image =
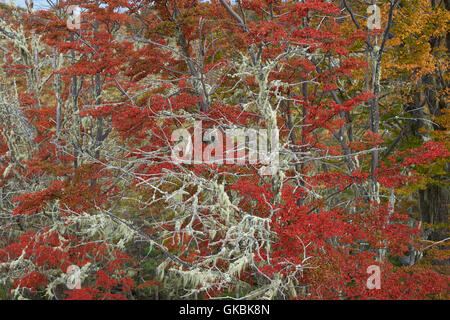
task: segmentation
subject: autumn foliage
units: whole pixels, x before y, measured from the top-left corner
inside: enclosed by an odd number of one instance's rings
[[[186,0],[129,1],[69,0],[47,10],[2,6],[0,13],[1,84],[0,98],[0,297],[39,299],[151,299],[237,297],[247,299],[448,299],[448,221],[425,220],[425,200],[418,195],[433,186],[447,190],[449,152],[446,101],[448,24],[449,8],[429,5],[429,1],[381,1],[382,31],[369,31],[358,13],[367,12],[363,1],[282,1],[272,0],[208,1]],[[261,174],[262,163],[175,163],[171,157],[173,132],[181,127],[195,137],[194,121],[201,121],[200,142],[203,149],[209,146],[203,135],[211,128],[225,133],[230,128],[266,129],[279,135],[279,164],[267,175]],[[381,267],[381,289],[368,288],[368,266]],[[81,28],[67,27],[69,5],[81,7]],[[79,267],[80,288],[67,288],[69,266]],[[448,207],[438,212],[448,219]]]

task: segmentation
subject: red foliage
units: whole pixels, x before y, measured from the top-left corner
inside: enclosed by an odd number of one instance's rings
[[[226,73],[216,82],[225,87],[207,111],[199,107],[203,98],[195,92],[184,58],[195,56],[200,24],[209,32],[221,35],[214,50],[205,48],[205,64],[199,72],[203,75],[214,69],[232,70],[234,61],[240,58],[236,52],[260,51],[262,61],[271,61],[293,44],[308,45],[307,52],[325,54],[339,59],[339,66],[320,68],[308,58],[280,58],[281,64],[269,77],[270,81],[280,80],[293,86],[300,81],[310,80],[318,83],[317,90],[309,94],[308,99],[289,89],[273,85],[292,99],[292,109],[304,118],[300,135],[292,143],[305,154],[343,158],[345,146],[329,143],[330,136],[341,129],[346,121],[342,115],[374,97],[366,92],[358,92],[339,103],[329,97],[338,87],[338,80],[345,79],[366,66],[362,59],[349,55],[350,47],[365,35],[359,32],[347,37],[335,18],[340,15],[340,9],[328,1],[316,0],[293,2],[243,0],[242,5],[258,18],[248,22],[244,33],[241,25],[229,22],[229,13],[217,1],[207,4],[196,1],[156,1],[151,12],[143,14],[139,9],[140,1],[114,0],[79,3],[86,11],[86,19],[98,25],[78,31],[84,36],[68,42],[71,34],[57,16],[49,12],[37,13],[50,22],[43,25],[31,19],[26,25],[29,29],[44,34],[43,41],[59,53],[74,53],[78,58],[55,72],[63,80],[62,101],[71,100],[75,79],[88,82],[80,93],[76,111],[68,108],[63,111],[79,118],[71,128],[56,129],[57,107],[53,103],[45,104],[28,91],[20,94],[19,101],[29,122],[37,132],[33,141],[37,146],[26,160],[21,161],[19,170],[25,182],[39,181],[41,187],[14,195],[12,215],[17,219],[48,218],[47,224],[36,223],[0,249],[0,262],[12,261],[22,256],[33,263],[37,270],[13,278],[13,287],[29,288],[33,295],[53,280],[53,271],[64,273],[71,264],[82,267],[89,263],[96,266],[80,289],[68,290],[64,298],[71,300],[126,299],[132,290],[161,285],[157,279],[141,283],[126,274],[137,258],[133,249],[118,249],[114,240],[84,238],[76,223],[64,225],[68,228],[56,231],[50,221],[71,217],[80,217],[84,213],[94,216],[99,210],[115,208],[117,199],[135,193],[143,204],[136,215],[153,218],[147,233],[169,231],[177,234],[164,244],[170,252],[177,252],[184,262],[194,263],[219,250],[222,244],[215,238],[203,240],[194,251],[187,245],[192,236],[175,232],[176,228],[166,220],[164,205],[144,205],[151,197],[171,190],[148,189],[143,182],[147,176],[160,177],[168,170],[209,178],[214,170],[224,175],[225,191],[238,193],[238,209],[261,218],[270,218],[270,230],[275,234],[270,257],[262,249],[254,254],[262,273],[272,279],[280,274],[286,276],[294,274],[297,282],[308,288],[308,294],[296,298],[325,299],[419,299],[438,296],[447,289],[449,278],[429,269],[418,267],[399,268],[387,261],[379,262],[376,257],[379,249],[385,249],[393,256],[403,255],[421,231],[406,224],[407,216],[391,209],[388,201],[374,202],[357,195],[346,205],[339,203],[330,205],[329,198],[319,195],[322,189],[333,195],[361,189],[369,179],[374,179],[384,187],[394,188],[416,181],[417,177],[401,171],[448,157],[450,153],[443,144],[428,142],[419,148],[399,152],[372,174],[365,166],[350,170],[323,171],[320,164],[306,162],[299,170],[303,182],[294,181],[292,172],[287,169],[279,203],[274,201],[273,181],[259,176],[257,167],[226,164],[222,166],[186,165],[185,170],[156,156],[144,156],[167,146],[167,139],[179,123],[178,118],[163,116],[166,110],[178,115],[189,113],[209,118],[203,124],[205,128],[218,124],[247,126],[264,124],[264,120],[239,104],[229,105],[224,102],[230,95],[227,90],[234,87],[233,78]],[[111,159],[107,151],[96,154],[105,141],[102,131],[95,135],[96,148],[72,152],[94,128],[81,123],[83,119],[107,123],[111,139],[121,141],[117,159]],[[360,151],[381,146],[384,142],[380,134],[368,130],[362,138],[347,145],[349,150]],[[383,290],[370,290],[366,287],[367,267],[375,264],[381,266]],[[138,45],[129,39],[116,39],[116,26],[125,36],[134,23],[144,25],[142,33],[147,41]],[[7,57],[10,64],[2,65],[9,75],[23,76],[30,66],[12,64],[13,58]],[[278,120],[282,139],[292,138],[286,126],[288,115],[283,114]],[[176,35],[179,43],[179,55],[168,53],[168,38]],[[244,91],[257,88],[257,80],[253,75],[242,79]],[[304,22],[316,13],[325,19],[321,28]],[[106,93],[110,90],[117,93],[107,98],[95,96],[96,84]],[[248,268],[239,278],[251,284],[256,282]],[[126,176],[124,163],[131,159],[135,162],[132,175]],[[145,84],[149,77],[166,82],[160,88]],[[264,19],[269,4],[277,13],[277,19]],[[191,222],[197,232],[203,222],[197,216]],[[6,154],[9,146],[1,140],[1,153]],[[77,161],[83,152],[91,162]],[[198,206],[204,215],[217,215]],[[229,261],[218,261],[218,267],[228,266]],[[45,211],[50,204],[55,204],[52,214]],[[307,267],[300,273],[296,269],[298,265]],[[170,14],[179,10],[175,20]],[[212,22],[203,22],[206,14]],[[124,176],[133,182],[122,182]]]

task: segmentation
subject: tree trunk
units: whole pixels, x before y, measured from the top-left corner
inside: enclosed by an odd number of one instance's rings
[[[444,224],[448,224],[448,209],[450,197],[450,189],[448,186],[434,185],[428,185],[426,189],[419,191],[421,217],[423,222],[439,226],[430,233],[429,240],[435,241],[439,241],[447,237],[449,233]]]

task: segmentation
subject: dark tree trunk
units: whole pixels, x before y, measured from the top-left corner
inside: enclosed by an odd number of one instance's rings
[[[448,209],[450,197],[450,189],[448,186],[434,185],[428,185],[426,190],[419,190],[420,202],[420,208],[422,221],[436,226],[437,228],[432,231],[429,237],[429,240],[437,241],[445,239],[449,233],[445,224],[448,224]]]

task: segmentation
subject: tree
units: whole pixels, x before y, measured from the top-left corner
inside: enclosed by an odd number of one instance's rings
[[[398,142],[384,148],[381,69],[386,48],[399,1],[391,1],[381,39],[363,28],[347,0],[341,4],[350,14],[348,22],[337,4],[326,1],[218,1],[166,0],[162,1],[62,1],[47,11],[13,9],[13,18],[1,17],[0,33],[4,36],[5,81],[13,83],[19,95],[3,90],[2,129],[3,214],[6,221],[0,254],[1,278],[16,298],[88,299],[218,297],[289,299],[445,298],[448,276],[426,266],[397,267],[391,260],[404,255],[422,230],[396,203],[396,192],[418,182],[421,173],[414,168],[449,158],[446,146],[431,141],[397,151]],[[65,21],[69,4],[82,7],[81,29],[68,29]],[[368,266],[380,265],[383,277],[381,291],[367,288]],[[66,290],[68,266],[78,266],[82,283],[80,289]],[[172,155],[181,148],[186,161],[177,161]],[[360,76],[370,63],[373,72],[368,79]]]

